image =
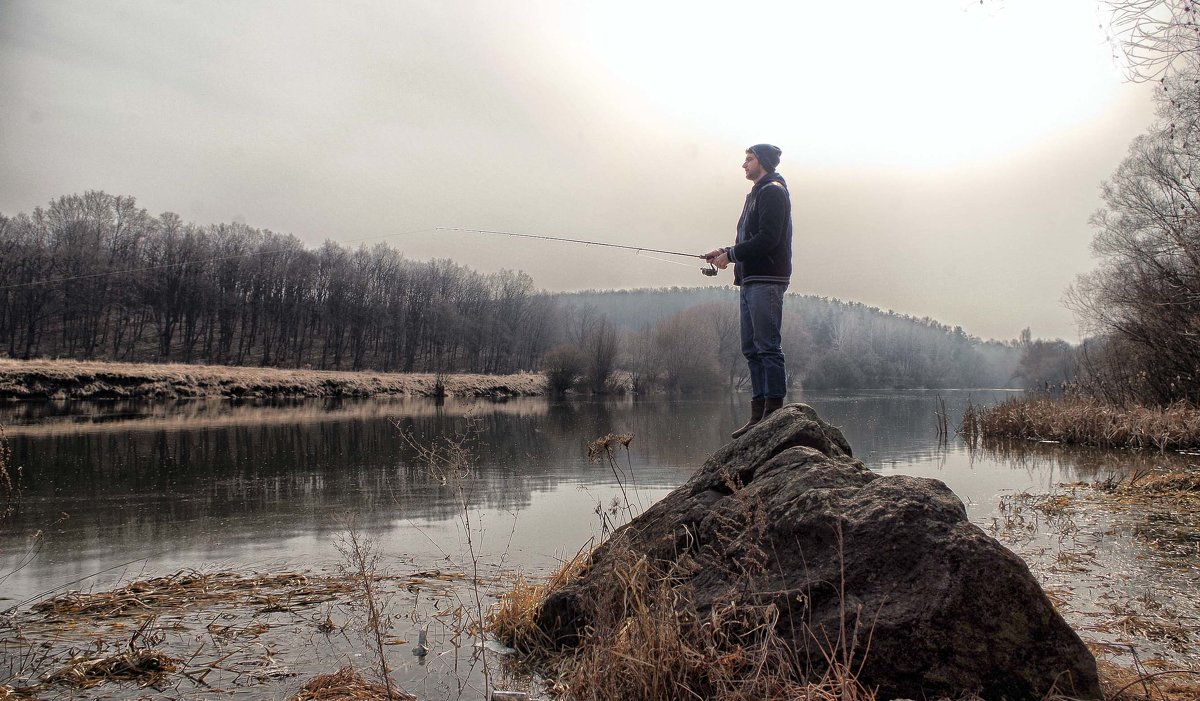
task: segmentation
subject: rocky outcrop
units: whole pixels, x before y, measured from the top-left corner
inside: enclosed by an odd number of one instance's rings
[[[580,632],[597,618],[596,604],[621,588],[620,562],[648,561],[703,617],[713,610],[770,605],[779,612],[774,629],[819,674],[832,649],[847,657],[865,685],[879,688],[879,698],[931,698],[973,692],[990,701],[1040,700],[1051,689],[1082,699],[1100,699],[1095,659],[1058,614],[1022,560],[968,521],[963,503],[939,480],[878,475],[853,458],[845,438],[806,405],[789,405],[715,453],[690,480],[616,533],[594,553],[590,569],[578,580],[549,596],[539,612],[538,627],[561,645],[577,644]]]

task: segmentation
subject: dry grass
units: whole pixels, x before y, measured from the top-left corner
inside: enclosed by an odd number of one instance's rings
[[[545,678],[553,694],[567,699],[722,699],[728,701],[747,701],[765,699],[819,701],[874,701],[874,693],[859,683],[853,670],[839,660],[836,649],[826,652],[827,671],[816,678],[809,677],[805,661],[775,632],[780,613],[774,605],[731,605],[702,614],[691,606],[685,590],[674,585],[673,577],[656,572],[645,559],[620,564],[613,570],[620,583],[593,605],[598,618],[585,631],[576,648],[555,651],[532,626],[538,602],[582,567],[578,559],[568,561],[547,585],[532,586],[520,579],[491,620],[491,631],[502,640],[529,653],[527,659]]]
[[[558,569],[542,583],[532,583],[522,574],[518,575],[508,590],[503,592],[488,613],[484,628],[502,642],[520,651],[533,652],[544,649],[548,642],[536,625],[536,617],[542,602],[550,594],[575,579],[586,570],[590,562],[591,548],[587,546],[576,553],[574,557],[564,560]]]
[[[378,646],[364,646],[351,634],[363,601],[361,572],[352,576],[286,573],[268,574],[182,571],[170,576],[143,579],[106,592],[60,594],[29,609],[15,608],[0,621],[0,698],[73,698],[72,684],[100,684],[89,698],[132,698],[137,693],[118,687],[146,684],[162,690],[164,698],[217,698],[235,689],[251,698],[284,698],[297,690],[292,678],[304,673],[306,678],[335,669],[354,655],[376,653]],[[373,575],[372,587],[384,596],[416,596],[437,606],[452,599],[452,589],[467,582],[464,573],[429,570],[398,576]],[[390,649],[408,641],[390,637],[383,642]],[[393,698],[407,698],[395,683]],[[163,681],[152,675],[157,670],[170,675]],[[168,663],[155,667],[152,657]],[[345,698],[388,698],[383,696]]]
[[[1072,397],[1060,399],[1028,398],[1008,400],[995,406],[981,409],[972,407],[964,418],[961,433],[988,438],[1010,438],[1102,447],[1166,450],[1186,450],[1200,447],[1200,408],[1186,403],[1178,403],[1165,408],[1138,406],[1119,408],[1094,399]]]
[[[993,517],[989,529],[993,535],[1014,543],[1026,542],[1040,532],[1046,530],[1057,534],[1060,540],[1073,536],[1078,530],[1073,519],[1077,497],[1072,493],[1035,494],[1023,491],[1018,493],[1001,496],[997,507],[998,515]],[[1068,565],[1071,563],[1059,561],[1059,565]]]
[[[176,671],[179,660],[153,650],[132,650],[127,652],[104,656],[76,655],[60,668],[47,676],[44,680],[46,684],[63,684],[78,688],[90,688],[107,682],[132,682],[141,687],[154,686],[162,682],[169,673]]]
[[[109,618],[157,613],[169,609],[179,609],[220,601],[238,599],[258,608],[260,613],[287,611],[333,600],[334,596],[354,590],[352,582],[334,578],[312,578],[296,573],[245,575],[232,572],[203,573],[193,570],[182,570],[171,575],[133,582],[116,590],[94,593],[68,592],[39,602],[30,609],[47,617],[62,618],[83,616]]]
[[[1181,473],[1133,475],[1129,481],[1120,484],[1114,489],[1117,493],[1129,495],[1151,495],[1159,497],[1194,498],[1200,499],[1200,474]]]
[[[541,374],[525,373],[492,376],[475,374],[441,375],[430,373],[386,373],[170,364],[144,364],[58,360],[36,360],[24,361],[0,358],[0,398],[25,399],[61,398],[66,399],[163,398],[286,396],[296,397],[408,395],[431,396],[512,396],[545,394],[545,379]]]
[[[1127,515],[1134,536],[1160,555],[1172,557],[1181,567],[1194,567],[1197,561],[1197,545],[1200,541],[1200,473],[1155,473],[1136,471],[1125,480],[1108,480],[1091,485],[1106,505]]]
[[[1180,669],[1174,669],[1152,672],[1119,665],[1101,655],[1097,655],[1102,690],[1105,701],[1195,701],[1200,698],[1200,671]]]
[[[345,666],[335,673],[319,675],[308,682],[295,694],[287,701],[414,701],[417,697],[365,679],[350,666]]]
[[[1079,482],[1063,485],[1069,491],[1046,494],[1023,493],[1002,497],[992,531],[1011,545],[1019,546],[1035,534],[1058,536],[1059,547],[1047,546],[1046,540],[1019,552],[1040,575],[1063,583],[1045,590],[1055,605],[1081,633],[1094,632],[1102,635],[1088,643],[1097,659],[1104,701],[1194,701],[1200,698],[1200,670],[1195,667],[1196,620],[1193,596],[1174,589],[1180,582],[1170,577],[1155,583],[1156,589],[1136,597],[1129,596],[1130,582],[1127,564],[1097,555],[1096,544],[1112,540],[1117,533],[1131,533],[1153,550],[1136,549],[1138,561],[1152,561],[1151,570],[1164,574],[1162,564],[1189,571],[1194,570],[1200,533],[1200,474],[1159,472],[1141,466],[1122,478],[1113,476],[1091,483]],[[1099,513],[1115,513],[1115,518],[1092,518]]]

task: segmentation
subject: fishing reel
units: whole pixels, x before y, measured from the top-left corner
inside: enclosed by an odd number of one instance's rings
[[[708,276],[716,276],[718,273],[718,271],[714,264],[710,263],[707,268],[702,267],[700,270],[703,275]]]

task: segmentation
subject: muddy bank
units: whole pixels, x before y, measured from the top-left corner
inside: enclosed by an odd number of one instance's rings
[[[415,374],[303,370],[172,364],[167,365],[45,360],[27,361],[0,359],[0,400],[85,399],[133,399],[289,397],[324,397],[331,396],[364,397],[387,395],[439,396],[438,378],[429,372]],[[501,397],[541,395],[545,393],[544,376],[533,372],[509,375],[448,374],[442,378],[445,394],[450,396]]]

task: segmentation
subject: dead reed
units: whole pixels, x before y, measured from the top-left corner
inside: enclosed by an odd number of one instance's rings
[[[963,416],[956,429],[956,433],[964,440],[968,447],[975,448],[978,444],[980,436],[980,408],[975,406],[969,398]]]
[[[63,684],[82,689],[89,688],[108,682],[134,682],[140,687],[155,686],[162,682],[169,673],[176,671],[179,660],[150,649],[140,649],[109,655],[76,655],[66,662],[62,667],[48,675],[43,682],[47,684]]]
[[[1200,698],[1200,670],[1176,669],[1149,671],[1139,665],[1132,667],[1120,665],[1098,653],[1097,660],[1100,675],[1101,687],[1105,701],[1194,701]]]
[[[1096,399],[1075,397],[1067,397],[1060,399],[1032,398],[1010,399],[994,406],[980,409],[969,407],[962,426],[984,438],[1010,438],[1112,448],[1152,449],[1157,451],[1200,449],[1200,408],[1182,402],[1163,408],[1140,406],[1117,407]]]
[[[542,583],[531,582],[523,575],[518,575],[507,590],[501,593],[497,602],[489,611],[485,620],[485,630],[507,645],[524,652],[532,652],[544,649],[548,642],[536,624],[537,611],[546,597],[577,578],[589,566],[591,551],[591,542],[572,557],[563,560],[559,568]]]
[[[1168,557],[1183,567],[1193,567],[1197,559],[1197,545],[1200,541],[1200,473],[1186,472],[1151,473],[1147,471],[1135,471],[1125,480],[1110,479],[1091,485],[1106,505],[1121,512],[1131,524],[1133,536],[1160,555]]]
[[[944,400],[941,395],[937,395],[935,402],[935,408],[934,413],[936,420],[937,438],[939,450],[947,446],[949,437],[949,419]]]
[[[293,572],[251,575],[229,572],[204,573],[193,570],[182,570],[171,575],[136,581],[114,590],[94,593],[69,592],[46,599],[33,605],[31,610],[46,617],[62,618],[85,616],[104,618],[154,614],[167,610],[175,610],[220,601],[239,600],[256,607],[262,613],[288,611],[333,600],[335,596],[352,590],[353,582],[335,578],[312,578]]]
[[[1046,589],[1055,605],[1082,634],[1097,633],[1101,638],[1087,641],[1097,659],[1104,701],[1179,701],[1200,699],[1200,672],[1194,661],[1196,631],[1195,601],[1186,582],[1181,586],[1162,565],[1193,571],[1200,528],[1200,475],[1162,472],[1139,466],[1120,478],[1114,474],[1092,483],[1075,482],[1058,486],[1067,490],[1048,494],[1019,493],[1001,498],[998,518],[993,519],[992,532],[1016,550],[1041,577],[1061,583]],[[1150,558],[1139,548],[1136,561],[1146,563],[1161,579],[1153,583],[1157,590],[1130,597],[1127,564],[1098,557],[1096,545],[1126,532],[1151,547]],[[1058,536],[1057,547],[1042,538],[1023,548],[1035,535]],[[1115,573],[1116,577],[1094,576],[1097,570]],[[1051,695],[1046,701],[1074,701]],[[1046,450],[1063,450],[1057,446],[1039,446]]]
[[[11,468],[9,467],[12,462],[12,454],[3,425],[0,425],[0,523],[13,516],[19,511],[21,499],[21,485],[22,471],[19,466]]]
[[[397,422],[393,422],[403,438],[415,451],[427,476],[453,491],[458,507],[467,551],[470,580],[471,606],[459,606],[458,610],[466,619],[460,620],[454,640],[458,640],[462,632],[481,633],[484,627],[487,609],[481,587],[480,561],[481,557],[476,539],[482,542],[483,535],[481,521],[472,518],[472,505],[475,501],[476,478],[473,457],[474,441],[482,429],[477,421],[469,417],[465,431],[442,437],[440,442],[426,444],[419,441]],[[478,648],[485,686],[490,689],[492,685],[491,672],[486,645]]]
[[[606,508],[604,504],[597,504],[595,511],[601,521],[602,536],[606,536],[622,523],[634,517],[644,509],[640,495],[636,488],[635,476],[629,451],[629,446],[635,435],[630,433],[618,434],[609,433],[588,443],[586,449],[589,460],[594,463],[604,462],[608,467],[621,493],[621,497],[612,501]],[[623,449],[625,457],[625,465],[621,466],[618,456],[618,449]]]
[[[414,701],[418,697],[365,679],[350,666],[344,666],[335,673],[325,674],[314,677],[292,696],[287,701]]]
[[[362,623],[363,636],[374,657],[376,671],[387,699],[395,698],[397,694],[401,694],[400,698],[409,698],[405,693],[397,689],[391,677],[391,671],[385,650],[387,634],[392,620],[386,613],[387,601],[376,589],[377,573],[380,554],[376,541],[362,534],[352,519],[346,525],[346,531],[335,546],[343,558],[343,573],[358,586],[358,594],[362,597],[359,604],[365,611],[365,619]],[[338,674],[345,672],[354,675],[353,671],[344,667]]]
[[[137,694],[117,688],[146,684],[160,690],[153,698],[211,698],[228,693],[220,689],[236,689],[252,698],[284,698],[297,690],[290,678],[304,672],[306,677],[333,670],[357,654],[372,661],[379,642],[366,637],[364,647],[350,632],[355,624],[366,622],[365,610],[361,572],[335,574],[200,572],[185,570],[166,577],[147,578],[107,591],[63,593],[25,610],[21,604],[0,619],[0,698],[75,698],[77,685],[97,685],[88,698],[131,698]],[[452,597],[451,588],[467,579],[462,573],[431,570],[398,576],[371,575],[376,602],[420,590],[422,597],[444,601]],[[383,642],[392,650],[406,641],[391,637]],[[387,611],[380,605],[377,618],[385,631]],[[392,698],[408,698],[394,683]],[[338,661],[325,667],[319,662],[330,658]],[[361,695],[347,698],[389,698]]]

